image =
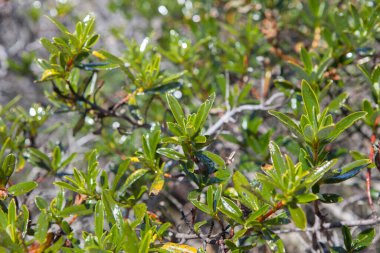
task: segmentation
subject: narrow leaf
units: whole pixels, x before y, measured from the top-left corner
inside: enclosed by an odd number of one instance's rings
[[[18,196],[26,193],[32,190],[38,186],[39,185],[35,182],[22,182],[24,183],[19,183],[10,187],[9,186],[8,192],[13,195],[16,196]]]
[[[330,138],[334,139],[338,137],[339,135],[353,124],[360,119],[365,117],[367,113],[363,111],[358,111],[360,112],[355,112],[347,116],[341,120],[337,123],[336,122],[335,128],[331,133],[329,137]]]
[[[178,125],[180,125],[182,129],[185,129],[185,126],[183,120],[185,117],[184,113],[181,107],[181,106],[177,100],[174,96],[168,93],[166,97],[167,97],[167,101],[169,105],[171,111]]]

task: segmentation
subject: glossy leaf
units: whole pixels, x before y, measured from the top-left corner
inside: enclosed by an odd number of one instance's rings
[[[158,153],[167,157],[174,160],[181,160],[185,159],[185,156],[179,152],[171,148],[159,148],[158,150],[157,148],[157,153]]]
[[[220,201],[220,203],[219,210],[232,220],[241,224],[244,224],[244,222],[242,218],[243,216],[243,214],[239,207],[231,200],[227,198],[223,197],[222,197]]]

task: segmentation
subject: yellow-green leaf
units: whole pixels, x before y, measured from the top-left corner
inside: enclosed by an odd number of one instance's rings
[[[40,81],[46,81],[51,79],[55,77],[57,77],[61,75],[61,72],[58,71],[53,69],[48,69],[44,71],[41,77]]]
[[[164,185],[164,179],[162,174],[158,175],[157,175],[151,186],[149,194],[152,195],[158,195],[158,194],[162,189]]]
[[[197,249],[193,247],[183,244],[170,243],[166,243],[160,248],[166,250],[171,253],[196,253],[197,251]]]

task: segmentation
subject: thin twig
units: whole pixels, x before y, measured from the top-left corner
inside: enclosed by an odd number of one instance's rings
[[[274,109],[282,105],[276,104],[278,105],[271,105],[273,101],[280,97],[284,96],[284,95],[280,93],[275,93],[277,94],[272,95],[267,101],[262,104],[256,105],[252,105],[248,104],[246,105],[242,105],[231,110],[226,112],[216,123],[209,127],[210,128],[206,131],[205,135],[211,135],[213,134],[226,123],[231,119],[234,115],[243,111],[252,111],[265,110],[269,110]]]

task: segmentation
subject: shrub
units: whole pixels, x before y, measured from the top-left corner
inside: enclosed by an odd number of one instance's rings
[[[376,136],[380,119],[380,68],[378,63],[379,7],[373,2],[359,1],[355,4],[311,0],[306,3],[275,1],[250,2],[238,1],[187,1],[175,3],[168,1],[137,2],[109,0],[109,8],[114,11],[132,9],[148,23],[160,20],[160,32],[147,37],[140,43],[122,36],[120,31],[114,30],[114,36],[126,44],[121,53],[111,53],[105,40],[101,49],[93,15],[87,15],[71,29],[53,17],[49,18],[60,32],[59,36],[39,40],[50,56],[36,60],[43,71],[36,84],[44,86],[49,105],[35,104],[28,111],[17,105],[19,96],[0,108],[0,205],[0,245],[5,252],[204,252],[214,250],[237,253],[268,248],[274,252],[299,251],[302,247],[281,238],[284,233],[305,233],[311,235],[305,250],[325,252],[358,252],[370,246],[375,236],[375,227],[380,221],[376,214],[377,203],[372,201],[380,188],[371,186],[371,172],[380,169],[380,158]],[[361,212],[346,211],[340,202],[355,208],[347,199],[354,191],[348,183],[354,180],[360,198],[369,200]],[[69,144],[61,133],[69,124],[78,150],[68,151]],[[63,141],[42,143],[36,140],[55,132]],[[338,208],[353,219],[345,220],[325,211]],[[54,197],[35,196],[36,189],[47,189]],[[341,227],[340,241],[333,240],[331,234]],[[38,175],[25,181],[27,173],[38,170]],[[369,227],[353,234],[348,227]],[[366,181],[356,176],[365,169]],[[89,139],[89,145],[81,145],[85,138]]]

